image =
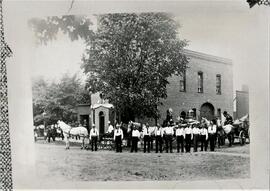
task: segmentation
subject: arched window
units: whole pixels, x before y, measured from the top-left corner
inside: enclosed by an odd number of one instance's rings
[[[186,113],[187,112],[183,111],[180,113],[180,117],[184,119],[186,118]]]

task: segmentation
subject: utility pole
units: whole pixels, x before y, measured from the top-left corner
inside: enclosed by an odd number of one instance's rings
[[[12,170],[11,153],[10,136],[9,127],[8,110],[8,106],[7,83],[7,75],[6,62],[6,58],[11,56],[12,53],[10,49],[6,43],[4,39],[3,13],[2,10],[2,1],[4,0],[0,0],[0,55],[1,53],[0,62],[0,106],[1,104],[0,111],[0,149],[0,190],[12,190],[13,186],[12,181]]]

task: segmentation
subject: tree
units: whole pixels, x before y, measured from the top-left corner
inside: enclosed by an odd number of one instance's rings
[[[77,105],[83,103],[90,103],[90,97],[88,92],[80,82],[76,75],[70,76],[66,74],[62,78],[59,83],[49,83],[42,79],[38,79],[34,81],[33,86],[33,104],[34,122],[36,126],[43,123],[44,117],[48,124],[56,123],[57,120],[61,119],[67,122],[72,122],[77,121]],[[47,112],[45,116],[42,115],[44,111]]]
[[[142,117],[148,117],[159,118],[158,107],[167,96],[166,86],[168,83],[168,77],[175,75],[181,75],[186,68],[188,61],[186,57],[183,53],[183,49],[187,44],[185,40],[180,40],[178,37],[179,24],[169,15],[165,13],[143,13],[137,14],[106,14],[98,16],[98,29],[93,38],[89,39],[85,57],[83,59],[83,68],[85,73],[88,74],[87,86],[90,92],[101,92],[105,98],[115,105],[117,110],[122,114],[122,120],[125,122]]]
[[[167,95],[166,87],[168,83],[168,78],[173,75],[182,75],[186,68],[188,63],[187,59],[183,52],[183,48],[188,44],[185,40],[180,40],[178,33],[180,26],[171,15],[164,13],[144,13],[134,14],[105,14],[97,16],[98,24],[98,30],[94,33],[90,28],[91,22],[85,17],[79,16],[50,17],[46,19],[34,19],[29,22],[33,29],[40,42],[45,43],[49,40],[54,40],[59,29],[70,36],[71,40],[75,40],[82,37],[86,43],[86,50],[83,59],[82,68],[88,77],[86,85],[88,90],[92,93],[99,92],[115,106],[118,113],[120,113],[124,122],[145,116],[155,118],[159,118],[158,106],[162,104],[162,99],[166,99]]]

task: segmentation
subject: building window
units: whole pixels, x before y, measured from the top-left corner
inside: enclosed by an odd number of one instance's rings
[[[180,92],[185,92],[186,90],[186,72],[185,72],[181,74],[180,79]]]
[[[202,72],[198,72],[198,93],[203,93],[203,73]]]
[[[221,92],[221,75],[217,74],[219,75],[216,75],[216,94],[219,94],[220,96]]]

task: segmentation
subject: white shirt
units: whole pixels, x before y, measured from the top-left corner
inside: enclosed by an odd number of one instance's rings
[[[216,125],[211,126],[211,124],[208,128],[208,133],[211,134],[215,134],[216,132]]]
[[[192,130],[192,133],[195,134],[200,134],[200,129],[196,127],[195,126]]]
[[[185,138],[185,132],[184,128],[177,128],[176,131],[176,136],[184,136]]]
[[[143,129],[143,137],[147,135],[150,136],[150,129],[146,127]]]
[[[208,138],[208,130],[206,128],[202,128],[200,131],[200,134],[204,136],[205,134],[206,136],[206,141]]]
[[[160,128],[156,128],[155,132],[155,136],[163,136],[163,131],[161,127]]]
[[[184,129],[185,133],[186,134],[192,134],[192,128],[191,127],[187,127]]]
[[[121,128],[117,129],[115,129],[114,132],[114,141],[116,138],[116,136],[121,136],[121,139],[123,139],[123,132]]]
[[[114,129],[112,125],[109,125],[107,132],[107,133],[111,133]]]
[[[99,136],[98,130],[96,128],[92,128],[90,131],[90,140],[92,136]]]
[[[133,130],[132,133],[132,137],[138,137],[139,139],[140,135],[140,132],[137,130]]]
[[[164,129],[167,135],[173,135],[174,134],[174,130],[173,127],[169,126],[171,127],[167,127]]]

